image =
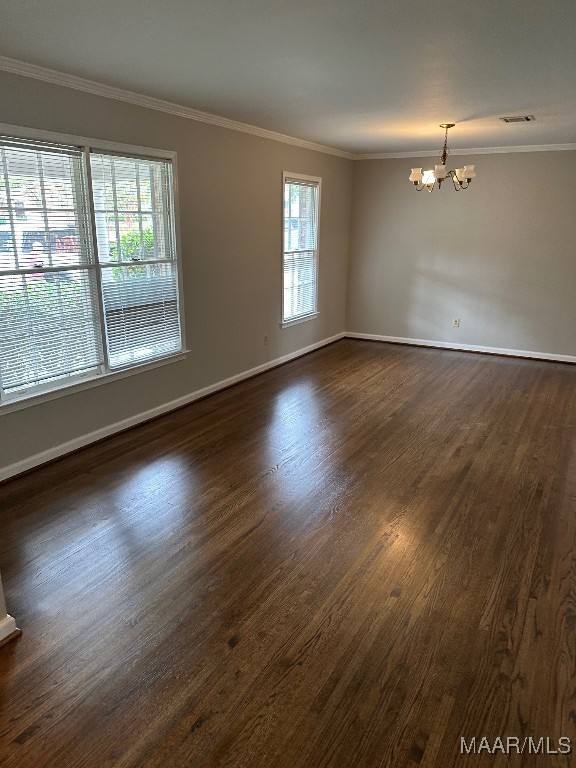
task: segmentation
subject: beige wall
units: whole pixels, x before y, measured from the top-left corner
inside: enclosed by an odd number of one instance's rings
[[[478,176],[467,191],[455,192],[450,182],[441,190],[416,192],[408,180],[411,166],[433,167],[434,158],[356,161],[353,200],[352,245],[349,278],[347,330],[362,333],[564,355],[576,355],[576,186],[576,151],[455,156],[451,163],[476,163]],[[452,320],[460,317],[461,328],[452,328]]]
[[[0,73],[0,122],[178,152],[181,233],[188,356],[186,360],[0,416],[0,469],[79,437],[184,396],[199,389],[344,331],[353,162],[284,144],[10,74]],[[280,329],[282,170],[322,177],[321,239],[318,319],[286,329]],[[264,334],[269,336],[269,346],[264,347]]]

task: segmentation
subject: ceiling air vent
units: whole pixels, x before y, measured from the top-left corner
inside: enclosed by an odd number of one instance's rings
[[[535,120],[535,117],[532,115],[527,115],[523,116],[510,116],[498,118],[502,121],[506,123],[515,123],[530,122]]]

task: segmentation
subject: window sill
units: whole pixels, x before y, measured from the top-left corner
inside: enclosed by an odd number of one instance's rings
[[[26,394],[17,399],[6,401],[0,404],[0,416],[4,414],[9,413],[92,388],[102,384],[118,380],[166,365],[184,360],[190,350],[184,350],[176,354],[146,363],[105,374],[84,378],[72,384],[65,384],[49,391]]]
[[[302,317],[297,318],[293,320],[286,321],[280,322],[280,327],[284,329],[292,326],[312,320],[318,317],[320,313],[319,312],[315,312]]]

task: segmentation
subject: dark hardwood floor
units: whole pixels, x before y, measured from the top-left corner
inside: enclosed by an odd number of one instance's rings
[[[0,565],[10,610],[24,632],[20,639],[0,649],[1,682],[0,765],[21,768],[204,768],[339,768],[489,766],[568,766],[576,764],[574,754],[461,754],[461,739],[549,737],[548,752],[563,737],[576,738],[576,366],[344,340],[305,357],[0,486]]]

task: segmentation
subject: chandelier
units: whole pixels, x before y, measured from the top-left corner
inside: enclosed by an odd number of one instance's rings
[[[440,157],[441,164],[435,166],[434,170],[422,170],[422,168],[412,168],[409,178],[419,192],[425,189],[432,191],[437,183],[439,190],[445,178],[450,177],[456,190],[467,189],[471,181],[476,175],[474,165],[465,165],[464,167],[446,171],[446,160],[449,153],[447,145],[448,130],[456,124],[441,124],[440,127],[445,129],[445,136],[443,148]]]

